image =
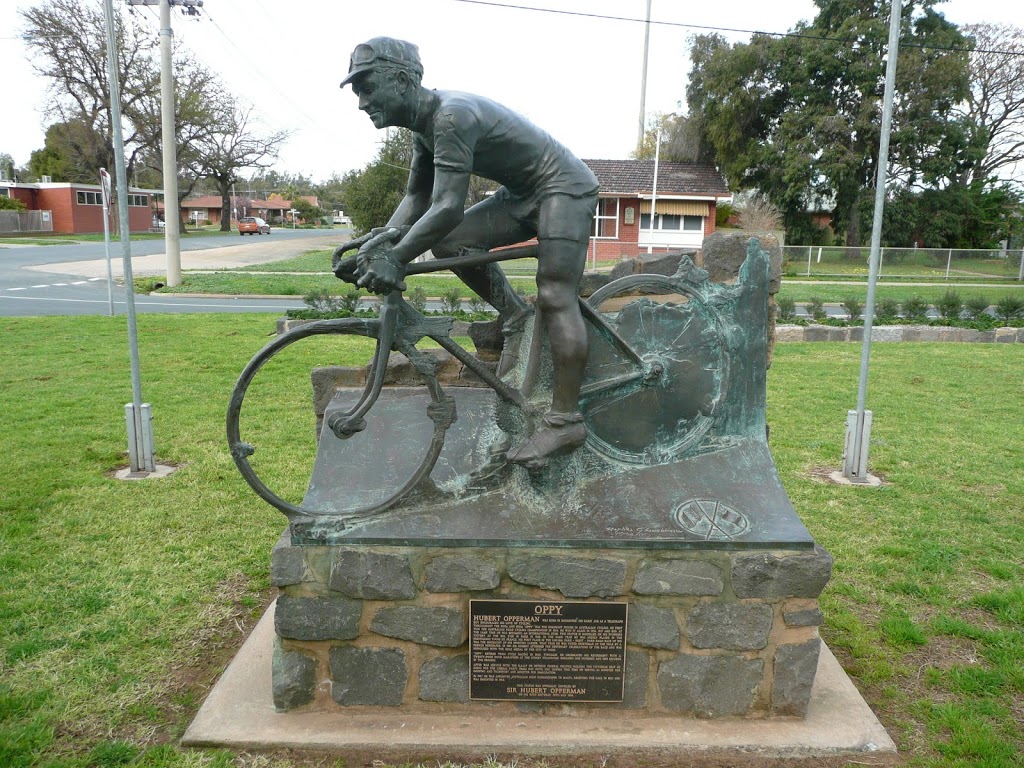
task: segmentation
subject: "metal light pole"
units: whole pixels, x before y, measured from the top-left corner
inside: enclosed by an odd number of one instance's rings
[[[643,145],[646,118],[645,111],[645,103],[648,63],[650,28],[651,8],[652,0],[647,0],[646,7],[646,16],[642,76],[640,98],[639,121],[638,129],[637,150],[641,149]]]
[[[114,314],[113,287],[113,280],[110,247],[110,223],[109,219],[111,186],[109,174],[105,168],[100,168],[100,174],[103,209],[104,240],[108,295],[108,313],[111,318]]]
[[[869,267],[868,291],[866,300],[861,362],[856,410],[848,410],[843,462],[843,475],[853,483],[868,483],[868,457],[872,419],[872,412],[865,410],[868,373],[875,302],[875,290],[878,277],[882,223],[884,208],[897,61],[902,9],[902,0],[892,0],[881,132],[878,159]]]
[[[153,453],[152,418],[149,404],[142,403],[141,383],[131,257],[130,228],[127,195],[127,184],[121,118],[116,43],[112,0],[104,0],[108,75],[111,105],[111,130],[114,141],[116,177],[126,299],[133,401],[125,406],[128,435],[130,464],[132,473],[154,472],[156,468]]]
[[[649,243],[647,249],[648,254],[653,253],[654,238],[656,217],[657,190],[659,169],[661,136],[659,127],[656,136],[656,149],[654,163],[652,194],[651,202]]]
[[[174,83],[172,64],[172,47],[173,35],[170,18],[170,0],[160,0],[161,80],[161,97],[164,193],[165,205],[165,243],[168,286],[179,286],[182,280],[179,231],[180,217],[178,201],[175,116]],[[173,226],[168,225],[173,220]]]

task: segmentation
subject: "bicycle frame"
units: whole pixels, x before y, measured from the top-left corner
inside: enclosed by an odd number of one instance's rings
[[[331,334],[354,334],[377,339],[376,349],[370,364],[370,374],[362,394],[354,406],[342,413],[334,413],[325,425],[340,439],[346,439],[366,428],[365,418],[380,395],[391,350],[405,354],[422,375],[431,398],[428,415],[434,423],[434,433],[426,456],[412,476],[397,493],[379,504],[340,517],[351,520],[375,514],[394,506],[430,473],[442,449],[446,430],[456,419],[454,400],[444,394],[435,376],[433,361],[414,346],[423,338],[430,338],[473,372],[502,399],[520,408],[526,405],[524,394],[498,377],[476,357],[451,340],[452,317],[425,317],[405,301],[401,291],[392,291],[383,299],[379,319],[357,319],[325,320],[307,324],[281,335],[257,353],[243,370],[232,393],[227,414],[227,430],[230,452],[243,477],[259,496],[293,520],[315,518],[327,515],[338,517],[337,513],[311,509],[288,502],[273,492],[254,471],[248,459],[256,450],[240,439],[239,419],[246,392],[256,374],[269,359],[288,346],[308,336]],[[580,299],[582,316],[636,368],[635,372],[621,375],[587,385],[581,392],[581,399],[637,382],[650,383],[662,374],[659,363],[647,363],[592,305]],[[405,274],[416,275],[536,256],[536,244],[496,251],[466,251],[454,257],[409,264]],[[352,241],[340,253],[356,248],[368,240],[368,236]],[[593,297],[597,304],[612,292],[601,290]],[[626,277],[620,284],[635,282]]]

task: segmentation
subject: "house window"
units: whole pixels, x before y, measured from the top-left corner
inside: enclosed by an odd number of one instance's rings
[[[100,192],[82,191],[77,191],[77,203],[80,205],[103,205],[102,195]]]
[[[604,239],[618,239],[619,198],[605,198],[599,200],[595,213],[592,237]]]
[[[0,197],[10,197],[10,192],[8,188],[2,188],[4,189],[0,189]]]
[[[148,198],[146,195],[138,194],[128,194],[127,197],[129,206],[136,207],[144,207],[148,206]]]
[[[694,231],[699,232],[703,231],[703,216],[665,214],[656,214],[653,228],[657,231]],[[641,229],[650,231],[651,227],[651,215],[646,213],[641,215]]]

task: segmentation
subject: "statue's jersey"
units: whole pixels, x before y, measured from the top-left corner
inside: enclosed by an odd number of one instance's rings
[[[521,115],[487,98],[455,91],[434,91],[440,102],[428,127],[422,134],[414,134],[413,169],[429,172],[431,167],[458,172],[468,172],[496,181],[517,197],[538,199],[549,194],[566,194],[579,197],[596,193],[600,185],[592,171],[560,143]]]

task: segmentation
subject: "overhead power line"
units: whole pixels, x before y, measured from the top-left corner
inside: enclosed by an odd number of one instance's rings
[[[803,39],[837,43],[862,44],[863,40],[840,38],[790,32],[775,32],[760,30],[694,24],[659,20],[617,16],[584,12],[494,2],[490,0],[453,0],[459,2],[474,5],[597,19],[692,29],[708,31],[729,32],[741,34],[762,35],[783,38]],[[1013,56],[1024,56],[1024,52],[992,49],[975,49],[952,46],[925,45],[901,41],[901,47],[953,52],[972,53],[988,53]]]
[[[242,55],[249,67],[276,91],[283,98],[291,105],[294,110],[306,120],[309,125],[316,126],[316,121],[311,117],[285,92],[279,87],[273,79],[264,74],[252,60],[250,56],[235,41],[229,37],[210,14],[208,7],[204,11],[204,17],[211,22],[220,35]]]

